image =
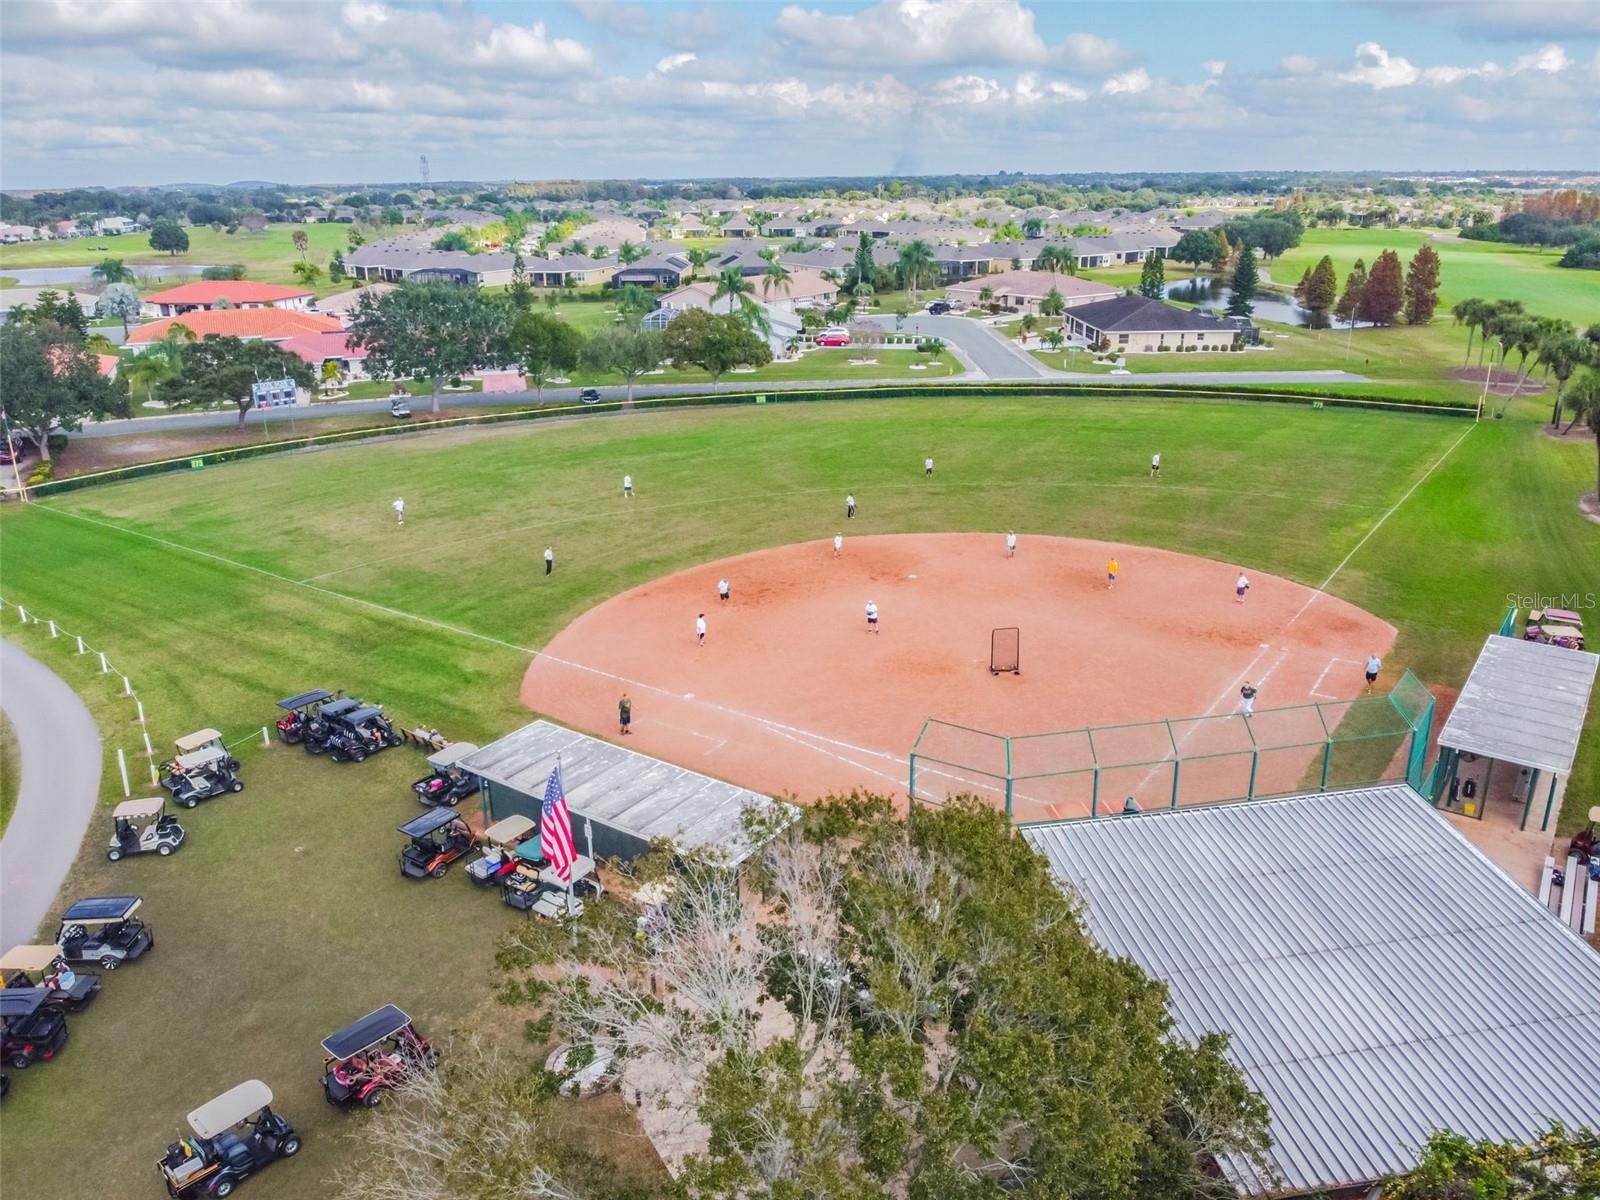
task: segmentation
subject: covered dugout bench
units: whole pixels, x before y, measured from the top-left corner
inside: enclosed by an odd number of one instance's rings
[[[518,814],[538,822],[546,787],[559,757],[576,847],[594,858],[632,858],[643,853],[658,839],[721,856],[732,867],[744,861],[754,850],[744,830],[746,807],[771,808],[780,801],[540,719],[468,755],[459,765],[479,777],[485,825]]]
[[[1571,770],[1600,660],[1594,653],[1500,635],[1490,635],[1438,737],[1439,757],[1430,776],[1430,794],[1437,807],[1481,819],[1492,806],[1494,820],[1517,820],[1520,828],[1548,829],[1555,813],[1558,788]]]

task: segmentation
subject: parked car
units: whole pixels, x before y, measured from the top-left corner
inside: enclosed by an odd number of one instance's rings
[[[301,1149],[301,1139],[285,1118],[271,1109],[273,1094],[260,1080],[247,1080],[189,1113],[187,1119],[192,1134],[170,1144],[157,1164],[170,1196],[180,1200],[193,1196],[224,1197],[232,1193],[237,1183],[280,1158],[292,1157]]]
[[[941,315],[946,314],[953,310],[949,302],[941,300],[935,300],[929,302],[926,306],[926,311],[932,315]]]
[[[599,389],[590,387],[580,389],[578,398],[581,403],[588,404],[600,403],[601,397]]]
[[[409,395],[397,396],[391,400],[391,417],[398,419],[406,419],[412,417],[412,412],[409,402]]]
[[[851,344],[851,338],[847,331],[836,329],[827,329],[818,333],[815,338],[816,345],[824,347],[843,347]]]

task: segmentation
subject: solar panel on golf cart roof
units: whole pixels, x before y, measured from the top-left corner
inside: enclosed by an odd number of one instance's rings
[[[73,904],[63,915],[63,921],[101,921],[121,919],[140,903],[140,897],[129,895],[92,897],[81,899]]]
[[[342,1061],[397,1033],[410,1023],[410,1017],[395,1005],[386,1005],[324,1039],[321,1044],[327,1054]]]

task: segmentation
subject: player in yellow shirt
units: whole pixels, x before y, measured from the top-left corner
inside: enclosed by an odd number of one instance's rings
[[[1119,569],[1119,564],[1116,558],[1112,557],[1108,562],[1107,567],[1108,589],[1114,587]]]

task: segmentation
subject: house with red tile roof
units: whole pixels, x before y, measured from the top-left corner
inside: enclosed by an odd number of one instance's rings
[[[145,296],[143,303],[150,316],[169,317],[196,310],[207,311],[215,309],[221,301],[226,300],[225,308],[245,309],[271,307],[308,312],[315,296],[310,290],[245,280],[203,280],[188,283]]]
[[[327,362],[336,362],[341,373],[348,381],[368,378],[364,363],[369,353],[366,349],[351,343],[347,333],[341,330],[319,333],[310,333],[289,338],[277,343],[281,348],[297,355],[307,362],[320,374]]]
[[[338,331],[343,323],[335,317],[274,307],[191,310],[179,316],[152,321],[133,330],[126,342],[128,348],[135,351],[165,338],[174,326],[182,325],[198,340],[213,334],[251,340],[282,341],[304,335]]]

